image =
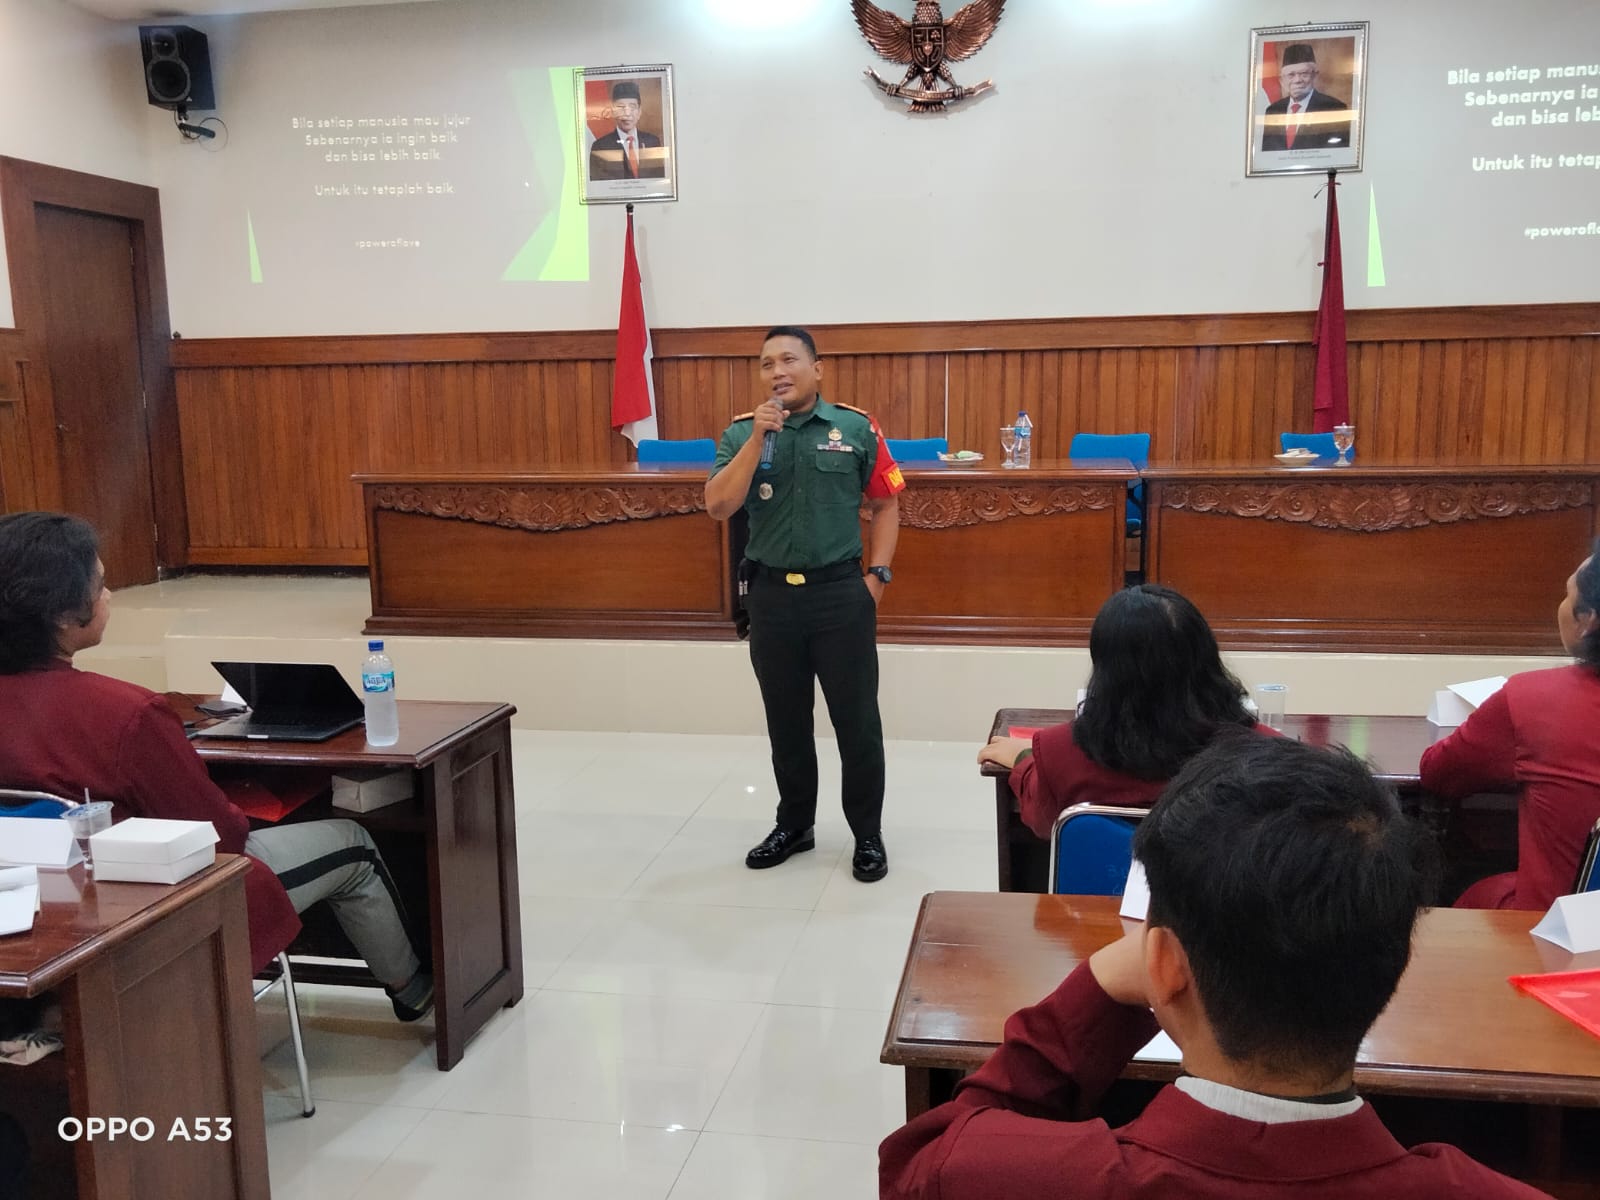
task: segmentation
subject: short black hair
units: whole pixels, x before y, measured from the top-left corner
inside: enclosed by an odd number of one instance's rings
[[[1388,1002],[1408,962],[1415,919],[1434,894],[1438,868],[1434,841],[1402,812],[1393,793],[1351,752],[1245,733],[1220,733],[1169,785],[1136,832],[1133,852],[1145,868],[1150,890],[1149,923],[1170,929],[1183,945],[1207,1019],[1225,1056],[1279,1072],[1342,1072],[1354,1064],[1360,1041]]]
[[[1100,609],[1091,628],[1089,645],[1092,668],[1085,701],[1073,723],[1073,741],[1094,763],[1147,780],[1167,780],[1223,726],[1252,726],[1255,720],[1244,706],[1245,688],[1223,665],[1216,639],[1200,610],[1178,591],[1158,585],[1143,584],[1116,592]]]
[[[1596,538],[1584,563],[1575,572],[1577,596],[1573,609],[1574,616],[1580,617],[1594,613],[1600,613],[1600,538]],[[1600,621],[1595,628],[1580,640],[1577,656],[1580,662],[1596,671],[1600,671]]]
[[[763,340],[763,345],[768,341],[780,337],[787,337],[796,339],[803,343],[806,348],[811,359],[815,361],[818,357],[815,341],[810,332],[804,328],[790,325],[780,325],[769,330]]]
[[[59,652],[59,622],[67,616],[85,624],[91,619],[100,581],[95,570],[99,544],[92,526],[77,517],[51,512],[25,512],[0,517],[0,674],[15,674],[43,666]]]

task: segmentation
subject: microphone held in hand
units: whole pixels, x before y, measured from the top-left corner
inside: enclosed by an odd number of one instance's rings
[[[768,430],[764,436],[760,460],[760,468],[764,470],[771,469],[777,442],[778,434],[777,430]]]

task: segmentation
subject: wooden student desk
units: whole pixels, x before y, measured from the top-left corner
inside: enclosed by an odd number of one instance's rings
[[[1422,807],[1418,769],[1423,751],[1453,730],[1436,727],[1422,717],[1293,715],[1287,718],[1284,733],[1308,744],[1320,746],[1343,745],[1372,764],[1377,777],[1393,785],[1404,797],[1415,798]],[[1009,770],[989,762],[980,766],[980,774],[995,780],[998,878],[999,891],[1043,891],[1048,855],[1048,845],[1022,824],[1016,798],[1009,785]],[[997,711],[988,738],[1004,735],[1014,726],[1040,728],[1071,720],[1075,710],[1010,708]],[[1425,808],[1424,816],[1432,816],[1432,810]]]
[[[292,819],[344,817],[365,825],[384,855],[418,936],[432,949],[438,1067],[447,1071],[462,1059],[468,1039],[500,1008],[518,1004],[524,993],[510,727],[515,708],[506,704],[400,700],[400,737],[396,746],[368,747],[361,726],[320,744],[195,738],[191,743],[212,770],[230,767],[399,768],[415,773],[414,800],[365,814],[336,809],[317,800],[292,813]],[[331,967],[308,963],[295,968],[302,981],[377,985],[365,967]],[[290,953],[324,954],[323,948],[304,946],[304,936]]]
[[[96,883],[83,867],[40,873],[44,904],[30,933],[0,938],[0,999],[21,1000],[52,991],[62,1004],[64,1049],[26,1067],[0,1066],[0,1110],[15,1117],[29,1136],[33,1197],[71,1196],[74,1175],[79,1200],[170,1200],[175,1197],[205,1197],[209,1200],[265,1200],[269,1193],[263,1108],[244,891],[248,863],[243,857],[222,855],[214,865],[176,885]],[[155,1133],[143,1142],[127,1135],[63,1142],[56,1123],[68,1116],[149,1120]],[[176,1118],[193,1134],[200,1117],[230,1119],[229,1140],[168,1141]]]
[[[1600,967],[1600,953],[1573,956],[1527,934],[1540,913],[1436,909],[1421,917],[1411,963],[1393,999],[1364,1042],[1354,1080],[1363,1093],[1568,1108],[1600,1107],[1600,1040],[1507,983],[1509,975]],[[1119,919],[1117,898],[981,893],[937,892],[924,898],[881,1054],[882,1063],[905,1068],[908,1119],[945,1100],[960,1077],[983,1063],[1000,1042],[1006,1017],[1048,995],[1082,960],[1138,924]],[[1179,1073],[1175,1062],[1135,1062],[1123,1074],[1124,1079],[1168,1081]]]

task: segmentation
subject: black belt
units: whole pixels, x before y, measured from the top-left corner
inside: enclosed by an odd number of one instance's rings
[[[860,559],[852,559],[846,561],[818,568],[791,569],[770,567],[764,564],[755,564],[759,576],[797,586],[834,582],[862,575]]]

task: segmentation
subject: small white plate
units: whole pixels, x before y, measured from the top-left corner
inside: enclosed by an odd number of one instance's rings
[[[1316,460],[1318,456],[1312,451],[1291,451],[1272,455],[1276,461],[1287,464],[1312,462]]]
[[[974,465],[982,463],[984,459],[983,454],[970,455],[959,457],[954,453],[941,453],[937,456],[942,463],[959,466],[966,465]]]

